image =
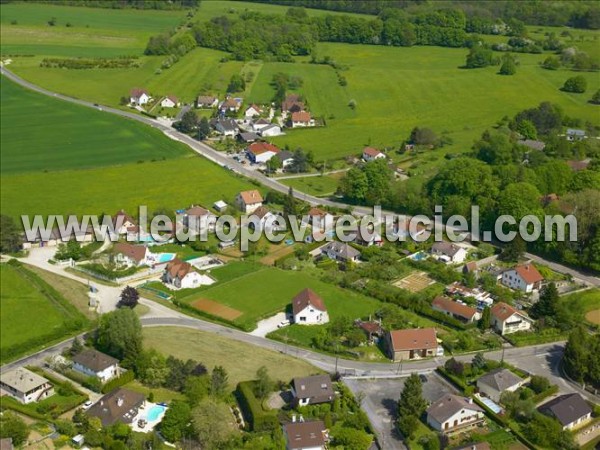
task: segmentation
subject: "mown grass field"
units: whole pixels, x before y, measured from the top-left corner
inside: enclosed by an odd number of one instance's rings
[[[199,299],[209,299],[239,311],[243,314],[233,322],[242,323],[250,323],[284,310],[290,305],[293,297],[305,288],[310,288],[323,298],[331,318],[345,315],[354,318],[358,318],[374,313],[380,305],[379,301],[323,282],[305,273],[264,267],[264,269],[243,275],[229,281],[204,290],[200,293],[189,296],[181,300],[190,304]]]
[[[600,325],[600,289],[597,288],[591,289],[585,291],[560,297],[561,302],[568,305],[568,309],[582,320],[584,319],[596,325]]]
[[[317,196],[327,196],[335,193],[340,179],[345,175],[344,171],[336,174],[320,176],[283,179],[279,180],[279,181],[284,184],[302,192]]]
[[[144,345],[149,348],[154,348],[163,353],[183,359],[191,358],[201,362],[210,370],[215,366],[220,365],[226,369],[231,389],[233,389],[238,382],[251,379],[255,376],[257,370],[264,365],[268,370],[271,377],[277,380],[288,381],[297,376],[306,376],[321,372],[317,368],[299,359],[213,334],[185,328],[165,327],[153,327],[144,329]]]
[[[165,139],[161,132],[150,127],[103,112],[58,100],[26,89],[3,77],[0,84],[1,102],[0,119],[2,123],[2,132],[0,142],[2,148],[0,169],[3,175],[33,171],[37,172],[70,169],[79,169],[181,156],[188,152],[186,146],[169,139]]]

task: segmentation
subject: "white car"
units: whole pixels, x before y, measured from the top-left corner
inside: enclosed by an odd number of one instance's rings
[[[281,322],[277,325],[278,328],[282,328],[290,325],[290,320],[285,320]]]
[[[85,410],[89,408],[93,405],[93,401],[89,400],[85,402],[83,406]]]

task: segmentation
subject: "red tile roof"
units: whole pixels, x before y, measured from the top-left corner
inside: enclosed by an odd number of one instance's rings
[[[148,93],[145,89],[137,88],[133,88],[130,93],[130,96],[133,98],[138,98],[142,95],[144,94],[148,95]]]
[[[466,305],[456,302],[446,297],[439,296],[434,299],[432,303],[432,307],[445,311],[449,312],[453,314],[464,318],[470,321],[476,313],[475,309]]]
[[[276,146],[272,144],[265,142],[255,142],[248,147],[248,151],[255,155],[259,155],[266,152],[270,152],[279,153],[280,149]]]
[[[504,321],[514,314],[518,313],[519,314],[524,315],[513,307],[503,302],[495,303],[491,309],[491,315],[501,321]]]
[[[167,264],[165,270],[169,273],[172,278],[177,278],[181,279],[189,273],[193,271],[191,264],[184,262],[177,258],[175,258]]]
[[[239,194],[243,201],[246,205],[258,203],[262,203],[263,199],[259,191],[255,190],[252,190],[248,191],[243,191]]]
[[[308,288],[303,290],[293,298],[292,303],[293,314],[295,315],[299,313],[304,310],[307,306],[312,305],[314,308],[324,312],[328,310],[327,309],[322,299],[315,292]]]
[[[395,351],[426,349],[434,349],[438,346],[435,328],[425,328],[421,329],[410,329],[389,331],[394,352]]]
[[[146,254],[147,248],[141,245],[133,245],[126,243],[116,243],[114,249],[117,254],[122,254],[127,257],[134,260],[138,263],[144,259]]]
[[[524,265],[520,265],[516,266],[514,270],[515,270],[520,277],[528,284],[533,284],[538,282],[543,281],[543,277],[535,267],[533,264],[526,264]]]
[[[292,115],[292,122],[296,122],[309,123],[311,119],[311,115],[309,112],[303,111],[299,111],[297,112],[293,112]]]
[[[372,147],[365,147],[363,150],[363,154],[364,154],[371,157],[375,157],[380,154],[382,154],[382,152]]]

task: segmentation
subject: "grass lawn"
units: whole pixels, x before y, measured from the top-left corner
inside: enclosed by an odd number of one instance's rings
[[[154,396],[154,402],[158,403],[161,402],[169,402],[173,400],[185,399],[184,395],[178,392],[168,389],[160,387],[152,388],[146,386],[136,380],[130,382],[123,386],[124,388],[129,389],[136,392],[139,392],[147,396],[152,392]]]
[[[600,325],[600,288],[595,288],[584,291],[560,297],[560,302],[568,305],[568,309],[582,320],[584,319],[596,325]]]
[[[300,191],[316,196],[328,196],[334,193],[337,189],[339,180],[345,175],[345,172],[341,172],[330,175],[307,177],[285,179],[279,180],[284,184]]]
[[[322,297],[328,309],[330,317],[334,318],[345,315],[355,318],[362,317],[373,313],[380,305],[379,301],[323,282],[305,273],[292,271],[286,271],[275,268],[264,268],[264,269],[241,276],[229,281],[204,290],[198,295],[189,296],[181,300],[190,304],[199,299],[209,299],[239,311],[243,313],[234,321],[240,323],[254,322],[260,319],[284,310],[290,304],[293,297],[305,288],[310,288]]]
[[[266,366],[271,377],[278,380],[287,381],[296,376],[305,376],[321,372],[317,368],[299,359],[230,339],[213,334],[185,328],[163,327],[144,328],[144,345],[150,348],[154,348],[166,355],[171,355],[183,359],[191,358],[201,362],[211,371],[214,366],[221,365],[228,371],[230,387],[233,389],[238,382],[251,379],[255,376],[256,371],[262,366]]]
[[[8,264],[0,264],[0,359],[4,361],[39,348],[66,337],[82,327],[66,326],[69,321],[84,319],[75,308],[68,304],[64,298],[60,299],[53,295],[50,286],[23,267],[15,267]],[[35,318],[35,326],[32,326],[32,318]]]
[[[80,169],[181,156],[188,153],[187,147],[177,142],[163,137],[161,132],[139,123],[89,108],[62,101],[25,89],[3,77],[0,84],[2,103],[0,118],[2,125],[2,132],[0,142],[2,148],[1,161],[1,171],[3,175],[33,171],[37,172],[61,170],[75,168]]]

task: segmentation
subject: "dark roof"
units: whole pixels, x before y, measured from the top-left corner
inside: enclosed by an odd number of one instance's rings
[[[244,133],[240,133],[239,137],[242,141],[247,142],[253,142],[260,138],[259,137],[256,133],[250,132],[242,132]]]
[[[77,363],[95,372],[99,372],[118,363],[118,360],[110,356],[98,351],[94,349],[87,349],[82,351],[76,355],[72,358],[73,362]]]
[[[554,416],[564,427],[586,415],[592,412],[591,408],[583,398],[578,393],[559,396],[538,408],[540,412]]]
[[[132,422],[137,414],[137,409],[144,403],[145,399],[144,394],[121,388],[119,388],[104,396],[87,411],[87,414],[93,417],[98,417],[101,421],[103,426],[108,426],[118,422],[127,424]]]
[[[224,131],[236,131],[238,128],[237,122],[235,120],[231,119],[211,119],[210,124],[212,126],[216,129],[218,127],[222,129]]]
[[[348,244],[334,241],[326,245],[323,249],[323,251],[328,252],[330,251],[336,254],[339,258],[346,259],[352,259],[361,255],[361,252],[357,250]]]
[[[458,253],[461,249],[463,248],[455,244],[443,241],[444,242],[438,242],[434,243],[432,247],[432,251],[438,252],[448,256],[452,257]]]
[[[279,153],[277,156],[282,162],[287,160],[289,159],[293,159],[294,156],[292,152],[285,150],[284,150],[280,152]]]
[[[296,395],[297,398],[302,399],[318,397],[327,397],[335,395],[329,375],[315,375],[313,376],[292,379]]]
[[[477,384],[481,383],[491,387],[495,389],[496,391],[501,392],[518,384],[523,381],[521,378],[514,374],[509,370],[505,368],[498,368],[493,370],[482,376],[477,380]]]
[[[299,313],[304,310],[307,306],[311,305],[315,308],[323,312],[328,311],[322,299],[315,292],[308,288],[306,288],[299,293],[293,298],[292,303],[293,314],[295,315]]]
[[[483,409],[473,402],[471,399],[451,394],[447,394],[432,404],[427,410],[427,414],[435,419],[438,423],[443,423],[457,413],[463,409],[467,409],[476,411],[483,412]]]
[[[289,423],[284,426],[284,431],[287,437],[287,448],[290,450],[319,447],[324,445],[326,441],[326,428],[323,421],[311,421],[309,422],[301,422]]]

